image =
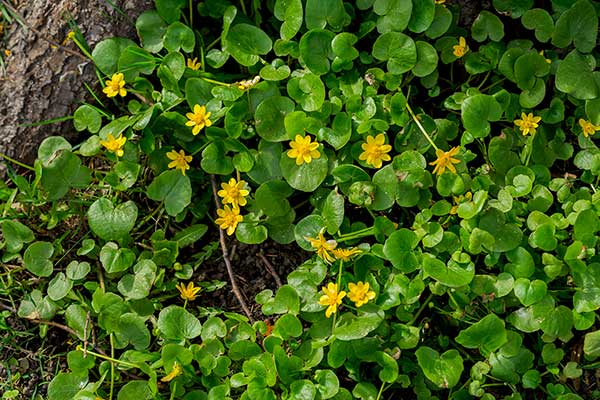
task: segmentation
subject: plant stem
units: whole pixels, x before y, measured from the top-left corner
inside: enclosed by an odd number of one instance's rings
[[[20,162],[10,157],[5,154],[0,152],[0,157],[5,159],[23,168],[25,168],[32,171],[36,171],[35,170],[34,168],[30,166]]]
[[[110,351],[112,355],[113,353],[113,357],[105,355],[89,350],[85,349],[85,350],[80,346],[82,345],[78,345],[75,349],[86,353],[87,353],[99,358],[131,368],[141,369],[138,365],[124,361],[120,360],[114,358],[114,349]]]
[[[433,297],[434,296],[433,293],[430,293],[428,297],[424,303],[421,306],[417,312],[411,320],[411,321],[406,325],[411,326],[416,322],[420,315],[424,310]]]
[[[201,79],[207,82],[223,86],[227,86],[227,87],[231,86],[230,84],[218,81],[208,78],[204,77],[201,77]]]
[[[223,255],[233,292],[241,306],[244,312],[252,324],[254,321],[252,315],[244,300],[238,287],[234,275],[233,270],[229,256],[229,253],[226,245],[224,231],[219,226],[219,235],[220,243]],[[210,175],[214,200],[217,208],[220,208],[220,202],[217,193],[217,185],[215,175]]]
[[[417,125],[420,130],[428,141],[434,148],[436,150],[438,150],[438,148],[424,128],[420,122],[407,102],[406,107],[407,110]]]
[[[114,386],[114,364],[115,363],[111,362],[111,367],[110,371],[111,375],[110,379],[109,400],[113,400]],[[109,335],[111,350],[111,358],[114,358],[114,343],[113,334],[112,331]]]
[[[380,400],[384,389],[385,382],[382,382],[382,383],[379,390],[376,400]]]

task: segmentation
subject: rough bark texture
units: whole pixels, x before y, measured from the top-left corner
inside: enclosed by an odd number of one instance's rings
[[[138,14],[152,5],[152,0],[115,0],[111,1],[129,16],[123,16],[109,4],[109,0],[13,0],[10,2],[33,30],[26,30],[17,24],[13,24],[0,46],[11,51],[11,56],[5,57],[6,72],[0,79],[0,152],[30,164],[35,157],[38,145],[46,136],[59,135],[72,138],[77,135],[70,121],[34,127],[25,127],[20,125],[71,115],[80,102],[90,97],[82,83],[86,82],[93,87],[97,79],[91,62],[50,44],[45,38],[61,44],[69,31],[68,19],[73,18],[92,49],[98,41],[113,36],[135,37],[134,21]],[[64,46],[78,53],[75,43],[68,42]],[[3,161],[0,157],[0,175],[4,168]]]

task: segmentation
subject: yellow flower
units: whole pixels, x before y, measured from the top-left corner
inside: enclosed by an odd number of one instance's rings
[[[217,195],[223,198],[223,203],[227,204],[231,203],[234,207],[239,206],[244,206],[248,203],[244,197],[249,195],[249,191],[244,189],[246,183],[243,179],[238,182],[233,178],[231,178],[228,183],[221,183],[222,190],[218,191]]]
[[[337,248],[332,250],[333,255],[339,260],[346,261],[348,261],[354,256],[361,253],[361,250],[357,248],[345,249],[341,248]]]
[[[541,119],[541,117],[532,115],[533,113],[526,114],[522,111],[521,119],[516,119],[514,122],[519,128],[522,132],[524,136],[530,133],[533,135],[536,131],[536,128],[539,126],[538,123]]]
[[[193,109],[193,113],[187,113],[186,116],[189,120],[186,124],[186,126],[193,126],[192,132],[193,136],[198,134],[203,127],[209,127],[213,124],[209,118],[212,112],[206,112],[205,106],[201,106],[196,104]]]
[[[311,137],[307,134],[305,138],[300,135],[296,135],[294,141],[291,141],[290,144],[291,150],[288,150],[287,155],[290,158],[296,158],[296,165],[301,165],[304,163],[310,163],[313,158],[316,159],[320,157],[320,152],[316,149],[319,147],[319,143],[316,141],[311,143]]]
[[[453,46],[453,53],[456,57],[460,58],[466,54],[468,52],[469,48],[464,37],[460,36],[462,37],[459,37],[459,44]]]
[[[365,304],[369,301],[375,298],[375,292],[369,290],[370,287],[368,282],[364,283],[359,281],[355,284],[350,282],[348,286],[349,289],[348,298],[355,303],[356,307],[360,307]]]
[[[472,193],[468,191],[465,195],[461,195],[457,197],[453,196],[453,200],[455,204],[450,210],[450,214],[453,215],[457,213],[458,205],[464,202],[470,202],[472,199]]]
[[[331,263],[336,259],[328,253],[336,248],[337,244],[336,240],[325,240],[323,233],[323,230],[321,230],[316,238],[304,237],[311,245],[316,251],[318,256],[325,261]]]
[[[196,294],[202,289],[199,287],[195,287],[193,282],[189,282],[187,286],[182,283],[179,283],[176,287],[180,293],[180,297],[184,300],[188,301],[192,301],[196,299]]]
[[[445,0],[435,0],[434,3],[437,4],[443,4],[447,1]]]
[[[168,168],[180,169],[184,176],[186,170],[191,169],[188,163],[192,161],[192,155],[186,155],[183,150],[177,151],[174,150],[167,153],[166,154],[169,159],[172,160],[168,165]]]
[[[11,50],[7,49],[5,49],[4,52],[5,56],[8,57],[12,54]]]
[[[596,131],[600,130],[600,126],[596,126],[589,121],[580,118],[578,122],[582,129],[582,132],[585,137],[587,137],[594,134]]]
[[[118,95],[122,97],[126,96],[127,92],[124,88],[125,84],[124,75],[121,73],[116,73],[112,75],[111,80],[106,80],[106,86],[102,91],[109,97],[114,97]]]
[[[433,162],[429,163],[429,165],[435,165],[433,172],[434,174],[441,175],[447,167],[451,172],[456,173],[456,169],[453,164],[456,164],[460,162],[460,160],[453,158],[460,150],[460,146],[456,146],[447,152],[437,148],[436,153],[437,159]]]
[[[176,362],[175,362],[172,369],[170,373],[162,378],[161,377],[161,382],[169,382],[176,377],[182,374],[183,370],[181,366]]]
[[[231,209],[228,205],[224,205],[223,209],[217,209],[217,213],[220,218],[218,218],[214,221],[220,226],[221,229],[226,230],[227,234],[231,235],[234,233],[238,223],[243,221],[243,216],[239,215],[240,211],[239,207],[235,206]]]
[[[115,153],[117,157],[122,157],[124,153],[123,148],[126,141],[126,137],[125,137],[120,134],[115,139],[112,134],[108,134],[106,141],[100,139],[100,144],[105,147],[109,151]]]
[[[198,61],[197,57],[196,57],[192,59],[188,58],[187,61],[187,67],[192,70],[196,71],[200,69],[201,65]]]
[[[342,299],[346,296],[346,292],[342,291],[338,292],[337,284],[333,283],[329,283],[326,287],[322,287],[323,294],[319,300],[319,304],[323,306],[328,306],[325,313],[326,317],[329,318],[331,314],[336,312],[338,305],[342,304]]]
[[[385,137],[383,133],[379,133],[376,137],[370,136],[372,135],[367,136],[366,142],[361,145],[361,147],[364,151],[359,155],[359,160],[366,160],[366,163],[376,168],[381,168],[382,164],[382,161],[388,161],[392,159],[387,153],[392,150],[392,146],[388,144],[384,144],[385,142]]]

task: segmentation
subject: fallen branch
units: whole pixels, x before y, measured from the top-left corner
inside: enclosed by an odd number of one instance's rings
[[[265,256],[263,252],[261,250],[258,254],[258,255],[264,263],[267,270],[272,276],[274,279],[278,288],[282,286],[282,282],[279,276],[275,270],[272,265]]]
[[[225,235],[223,230],[219,227],[219,233],[220,243],[230,282],[232,286],[232,290],[239,303],[250,322],[254,322],[254,319],[249,309],[246,304],[240,291],[238,287],[234,276],[233,269],[231,263],[227,246],[225,240]],[[217,184],[214,175],[211,175],[211,182],[214,199],[217,208],[220,208],[220,202],[217,193]]]

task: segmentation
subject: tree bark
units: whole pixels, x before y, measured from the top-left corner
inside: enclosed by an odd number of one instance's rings
[[[74,140],[77,135],[71,121],[35,126],[25,125],[71,115],[82,101],[88,101],[91,97],[85,88],[84,83],[97,88],[97,80],[93,63],[84,56],[76,55],[81,52],[72,41],[63,42],[70,30],[68,22],[71,18],[77,25],[91,48],[101,40],[112,36],[135,37],[134,20],[140,13],[151,6],[153,2],[149,0],[3,0],[18,12],[29,29],[24,28],[14,21],[0,42],[0,49],[6,65],[4,73],[0,72],[0,152],[30,165],[36,157],[37,147],[46,136],[61,135]],[[4,160],[0,156],[0,175],[5,169]],[[6,55],[4,50],[9,50],[11,55]],[[115,4],[119,11],[109,4]],[[64,45],[57,46],[51,42]]]

